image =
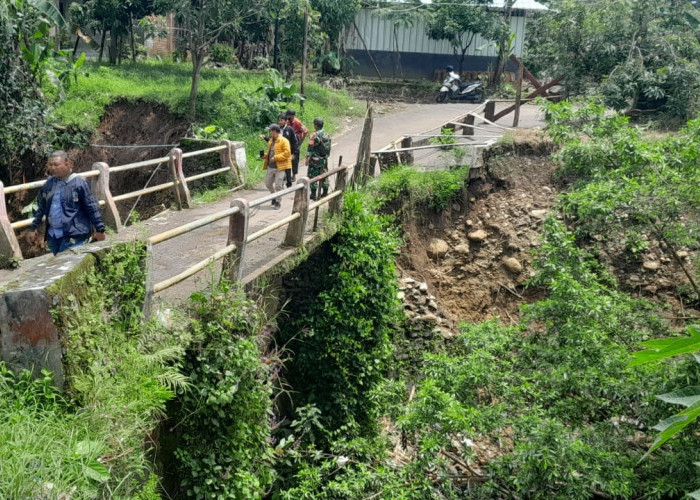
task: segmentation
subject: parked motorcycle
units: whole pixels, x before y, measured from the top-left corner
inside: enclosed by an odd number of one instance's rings
[[[449,70],[447,76],[443,82],[439,92],[435,99],[439,103],[445,102],[446,100],[465,101],[480,103],[485,100],[485,92],[483,82],[479,81],[468,82],[462,83],[458,73]]]

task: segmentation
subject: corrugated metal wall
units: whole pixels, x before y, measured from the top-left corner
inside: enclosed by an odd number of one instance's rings
[[[367,9],[363,9],[356,15],[356,24],[363,39],[370,51],[394,51],[393,25],[392,21],[374,13]],[[453,54],[453,50],[449,42],[432,40],[425,34],[425,19],[417,19],[411,28],[398,27],[398,43],[400,52],[406,52],[432,54]],[[526,18],[522,16],[512,16],[511,21],[511,32],[516,33],[514,53],[521,58],[526,30]],[[465,55],[470,56],[496,56],[495,44],[477,35]],[[346,33],[346,48],[350,50],[366,50],[357,32],[352,28]]]

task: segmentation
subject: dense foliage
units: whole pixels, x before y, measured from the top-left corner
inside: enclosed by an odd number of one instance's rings
[[[301,311],[286,335],[294,336],[288,347],[296,353],[290,366],[291,376],[295,389],[301,393],[300,403],[315,403],[327,428],[334,430],[344,427],[347,435],[372,433],[376,425],[376,404],[370,397],[370,392],[381,379],[391,353],[390,344],[391,327],[397,316],[396,284],[393,255],[399,241],[385,223],[368,209],[356,194],[346,197],[343,213],[344,220],[333,241],[330,265],[318,278],[322,283],[320,292],[308,310]]]
[[[683,0],[649,0],[630,2],[626,0],[612,0],[600,2],[584,2],[573,0],[551,0],[549,10],[533,23],[529,24],[527,62],[531,69],[549,77],[563,77],[567,92],[571,94],[585,93],[593,87],[599,87],[608,105],[631,114],[660,112],[684,119],[694,116],[698,109],[697,92],[700,87],[700,46],[698,39],[700,14],[694,3]]]
[[[4,367],[0,369],[0,414],[3,422],[0,448],[3,458],[0,468],[0,495],[9,498],[135,498],[144,500],[157,498],[157,478],[153,475],[152,442],[148,437],[165,409],[165,404],[185,382],[172,362],[182,355],[180,335],[166,334],[155,324],[141,325],[144,246],[136,244],[128,244],[114,250],[101,261],[95,270],[78,269],[75,276],[58,284],[51,292],[57,305],[54,315],[63,333],[66,349],[67,388],[64,396],[51,386],[52,375],[47,372],[33,382],[29,371],[13,377]]]
[[[190,380],[189,388],[180,392],[170,418],[178,440],[175,454],[181,495],[190,498],[261,498],[272,480],[272,450],[268,442],[270,431],[268,424],[272,391],[269,380],[273,363],[261,363],[262,351],[257,337],[262,331],[264,320],[256,305],[245,298],[241,293],[222,285],[211,292],[194,294],[191,299],[190,323],[187,327],[193,340],[182,362],[181,372]]]

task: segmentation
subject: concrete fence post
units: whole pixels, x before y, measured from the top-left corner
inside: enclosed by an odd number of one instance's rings
[[[485,106],[484,111],[485,118],[490,121],[494,121],[495,113],[495,105],[496,105],[495,101],[488,101]]]
[[[145,264],[146,268],[146,277],[144,303],[142,311],[143,313],[144,321],[148,321],[151,317],[153,297],[154,295],[154,278],[153,273],[154,269],[153,260],[154,262],[153,253],[153,245],[148,240],[146,250],[146,260]]]
[[[235,184],[238,184],[242,182],[242,179],[236,165],[236,160],[234,155],[236,150],[233,141],[225,140],[220,143],[226,146],[226,148],[222,150],[220,155],[222,167],[229,167]]]
[[[4,256],[7,258],[23,259],[19,243],[9,220],[6,203],[4,188],[4,184],[0,181],[0,255]]]
[[[289,223],[283,244],[287,246],[300,247],[303,243],[305,230],[308,218],[309,212],[308,208],[310,192],[310,185],[308,177],[302,177],[297,179],[297,184],[302,184],[303,188],[295,192],[292,213],[299,213],[301,217]]]
[[[172,178],[175,184],[173,188],[175,193],[179,209],[191,207],[191,199],[190,194],[184,175],[182,165],[182,150],[178,148],[173,148],[169,154],[170,160],[169,160]]]
[[[247,170],[247,160],[245,142],[239,141],[229,141],[231,146],[231,168],[237,182],[241,184],[245,183],[244,174]]]
[[[402,163],[409,165],[414,165],[414,153],[411,149],[410,151],[404,151],[402,154]],[[401,141],[401,148],[409,148],[413,147],[413,138],[410,136],[405,136]]]
[[[467,124],[466,125],[466,126],[462,128],[462,135],[466,135],[469,136],[474,135],[474,130],[473,126],[475,122],[475,116],[471,113],[466,116],[466,117],[463,123]]]
[[[236,250],[227,256],[223,269],[228,270],[228,278],[233,283],[241,281],[243,268],[242,263],[245,256],[246,242],[249,231],[249,203],[247,199],[237,198],[231,202],[231,207],[239,207],[240,211],[230,216],[229,221],[229,228],[227,245],[236,244]]]
[[[118,211],[109,187],[110,177],[108,164],[101,162],[97,162],[92,164],[92,169],[100,172],[99,176],[92,178],[91,183],[92,193],[98,201],[104,201],[104,205],[102,214],[105,225],[113,229],[118,232],[122,229],[122,225]]]
[[[347,181],[347,169],[344,169],[336,174],[335,191],[343,191],[346,189]],[[334,198],[329,202],[329,211],[332,215],[340,212],[342,205],[342,195]]]

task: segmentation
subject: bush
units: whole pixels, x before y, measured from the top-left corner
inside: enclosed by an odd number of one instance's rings
[[[209,56],[211,61],[224,64],[230,64],[235,62],[236,58],[233,50],[230,46],[222,44],[212,44],[209,51]]]

